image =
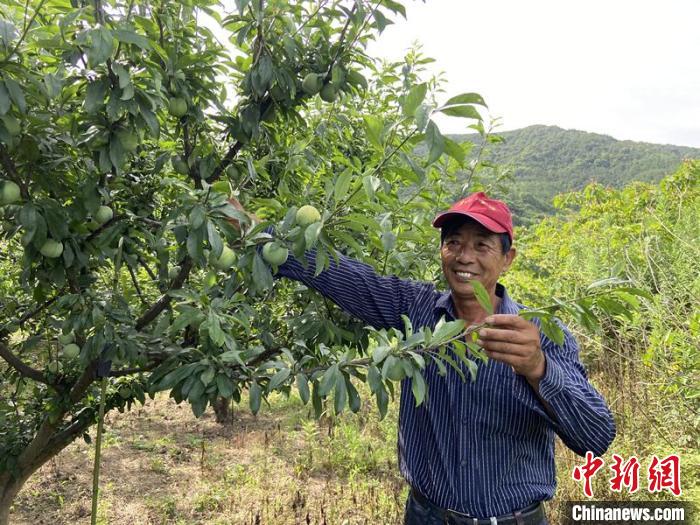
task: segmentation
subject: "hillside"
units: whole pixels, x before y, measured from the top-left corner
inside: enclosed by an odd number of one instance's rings
[[[542,216],[553,212],[552,199],[556,194],[572,190],[578,190],[593,181],[619,189],[632,181],[658,182],[663,176],[673,173],[684,158],[700,158],[700,148],[695,148],[617,140],[609,136],[575,130],[567,130],[554,126],[535,125],[517,130],[497,133],[505,142],[489,145],[482,157],[500,166],[505,165],[513,167],[514,179],[503,196],[509,200],[520,224],[527,224]],[[467,140],[475,142],[479,140],[479,135],[452,135],[453,140],[462,141]]]

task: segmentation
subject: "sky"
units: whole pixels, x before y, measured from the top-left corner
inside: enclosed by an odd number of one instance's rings
[[[445,98],[464,92],[478,92],[486,99],[491,116],[500,118],[500,132],[535,124],[544,124],[605,134],[620,139],[700,147],[700,0],[555,0],[427,0],[404,0],[408,20],[394,15],[394,21],[368,49],[370,55],[394,60],[402,57],[414,41],[422,44],[424,54],[437,60],[430,67],[432,72],[444,72],[447,81]],[[466,133],[465,120],[447,117],[438,122],[443,133]]]

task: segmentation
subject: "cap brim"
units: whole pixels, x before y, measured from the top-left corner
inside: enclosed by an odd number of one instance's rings
[[[441,228],[445,222],[452,218],[460,216],[463,217],[465,216],[473,219],[490,231],[497,233],[508,233],[507,229],[492,219],[484,215],[472,212],[467,213],[465,212],[445,212],[438,215],[434,220],[432,224],[434,228]]]

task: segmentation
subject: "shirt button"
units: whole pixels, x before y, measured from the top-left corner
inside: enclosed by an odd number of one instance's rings
[[[470,421],[468,416],[464,416],[462,419],[462,423],[465,425],[467,425],[471,422]]]

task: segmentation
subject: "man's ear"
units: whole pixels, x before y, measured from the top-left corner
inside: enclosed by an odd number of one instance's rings
[[[504,272],[509,269],[511,265],[517,254],[517,251],[515,247],[511,247],[507,253],[505,254],[506,260],[505,264],[503,268],[503,272]]]

